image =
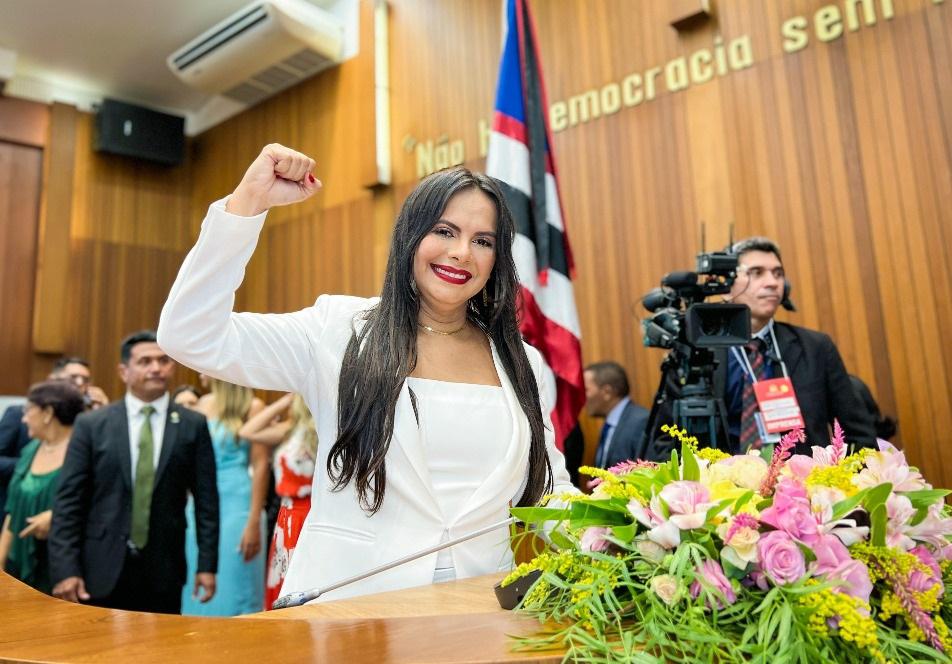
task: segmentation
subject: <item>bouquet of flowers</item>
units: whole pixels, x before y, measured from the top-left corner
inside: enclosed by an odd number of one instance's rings
[[[541,619],[540,633],[518,639],[520,649],[566,648],[566,660],[655,662],[662,661],[878,662],[947,661],[952,653],[952,597],[945,591],[952,578],[952,517],[943,499],[950,491],[933,489],[894,446],[879,440],[879,448],[849,454],[842,430],[836,425],[830,446],[812,448],[812,456],[790,455],[796,443],[805,441],[802,431],[791,432],[777,444],[769,461],[756,452],[733,457],[714,449],[697,449],[697,441],[675,426],[666,430],[682,444],[667,463],[626,462],[607,470],[582,468],[598,482],[591,495],[552,496],[543,507],[513,508],[513,515],[548,530],[553,548],[520,565],[502,584],[533,574],[538,577],[519,607]]]

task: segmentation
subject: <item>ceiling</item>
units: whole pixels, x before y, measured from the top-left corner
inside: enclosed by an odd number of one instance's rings
[[[170,72],[165,62],[167,56],[193,38],[251,2],[247,0],[85,0],[70,2],[59,0],[0,0],[0,79],[7,79],[3,94],[46,102],[61,101],[89,110],[105,96],[192,118],[211,100],[211,96],[188,87]],[[343,4],[357,4],[347,0],[306,0],[332,12]]]

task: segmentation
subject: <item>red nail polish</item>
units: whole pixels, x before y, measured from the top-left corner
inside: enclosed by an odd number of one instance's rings
[[[316,181],[315,176],[314,178],[313,174],[308,174],[308,179],[311,184],[314,184]]]

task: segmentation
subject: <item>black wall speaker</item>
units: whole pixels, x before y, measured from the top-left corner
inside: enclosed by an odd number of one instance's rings
[[[113,100],[105,99],[96,113],[94,147],[96,151],[137,158],[171,166],[182,163],[185,153],[184,118]]]

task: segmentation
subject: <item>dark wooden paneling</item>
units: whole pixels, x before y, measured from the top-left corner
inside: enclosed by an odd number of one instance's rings
[[[68,296],[69,248],[73,201],[73,176],[76,151],[76,127],[79,113],[74,107],[63,104],[54,104],[51,109],[49,147],[44,150],[43,179],[43,194],[40,212],[33,311],[32,342],[34,353],[61,353],[67,344],[65,313],[65,303]]]
[[[0,353],[3,369],[0,373],[0,394],[20,394],[25,392],[32,379],[33,358],[30,334],[33,304],[33,281],[31,275],[35,265],[38,214],[42,171],[42,151],[37,148],[0,142]]]
[[[163,304],[183,258],[179,250],[105,242],[75,237],[71,242],[70,279],[71,287],[66,306],[68,353],[84,355],[90,362],[95,380],[111,398],[119,398],[125,390],[118,376],[120,340],[130,332],[145,328],[155,328]],[[182,370],[177,378],[179,382],[194,382],[192,373]]]
[[[26,146],[41,148],[45,147],[48,139],[49,109],[47,105],[35,102],[0,96],[0,141],[20,144]]]

